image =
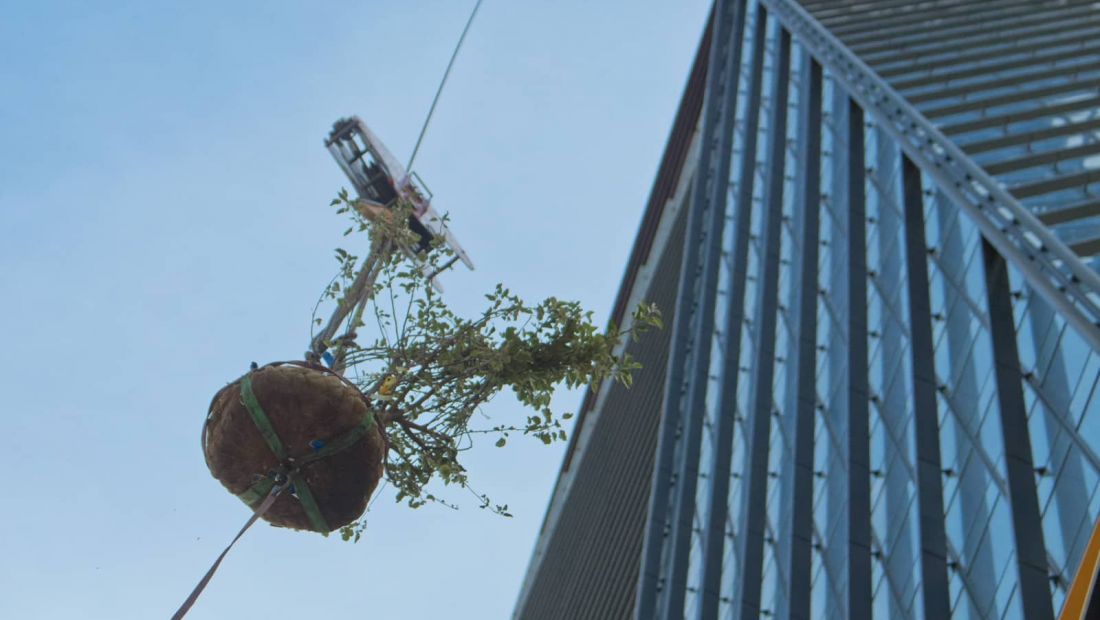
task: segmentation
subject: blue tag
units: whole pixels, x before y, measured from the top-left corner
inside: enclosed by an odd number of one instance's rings
[[[327,366],[331,368],[335,361],[334,356],[329,351],[325,351],[322,355],[322,360]]]

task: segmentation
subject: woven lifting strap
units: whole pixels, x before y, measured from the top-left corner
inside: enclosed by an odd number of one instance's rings
[[[172,617],[172,620],[182,620],[204,590],[230,550],[244,534],[273,504],[284,487],[271,487],[260,506],[256,509],[254,513],[237,534],[221,553],[188,597]]]
[[[268,417],[264,412],[252,388],[250,373],[241,378],[241,399],[257,428],[280,463],[285,469],[296,494],[314,529],[326,535],[331,530],[324,518],[308,484],[300,472],[301,467],[341,451],[353,445],[374,426],[374,416],[369,412],[362,422],[334,440],[328,442],[321,448],[313,453],[298,459],[290,459],[283,444]],[[267,496],[273,484],[271,477],[265,477],[250,488],[238,495],[250,508]]]
[[[267,476],[239,495],[242,500],[253,509],[254,513],[216,560],[185,601],[172,617],[173,620],[181,620],[195,603],[230,550],[249,528],[272,507],[280,493],[292,485],[314,528],[326,535],[330,530],[306,482],[300,474],[300,468],[348,448],[353,445],[373,427],[375,422],[373,412],[369,412],[361,423],[309,455],[298,459],[290,459],[279,437],[256,397],[251,384],[250,373],[241,378],[242,401],[260,432],[280,463],[281,472],[286,472],[287,478],[279,484],[273,477]]]

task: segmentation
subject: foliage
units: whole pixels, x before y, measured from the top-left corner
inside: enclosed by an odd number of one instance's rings
[[[347,318],[345,335],[324,342],[348,368],[347,374],[376,402],[379,418],[388,430],[389,449],[385,478],[398,490],[396,499],[416,508],[431,500],[454,507],[425,489],[433,478],[475,493],[481,506],[508,517],[507,505],[498,505],[471,488],[460,457],[478,435],[487,435],[501,448],[513,434],[529,435],[546,444],[567,439],[562,423],[572,415],[551,409],[551,398],[557,386],[579,387],[611,379],[630,385],[632,371],[640,366],[627,355],[615,355],[620,343],[662,323],[655,305],[641,304],[633,312],[628,327],[600,330],[577,302],[549,298],[531,305],[500,284],[485,296],[486,307],[473,318],[463,318],[450,309],[428,279],[452,261],[453,251],[439,243],[412,259],[394,247],[415,247],[418,238],[406,225],[411,208],[405,204],[374,218],[344,192],[333,203],[339,213],[351,215],[354,223],[345,234],[363,230],[370,235],[373,256],[379,257],[370,296]],[[525,420],[477,427],[482,405],[507,387],[528,410]],[[341,271],[326,290],[326,295],[351,308],[355,276],[370,265],[369,256],[357,270],[357,258],[342,249],[335,250]],[[356,523],[344,530],[345,539],[359,536],[362,526]],[[373,338],[361,339],[357,331],[369,325]]]

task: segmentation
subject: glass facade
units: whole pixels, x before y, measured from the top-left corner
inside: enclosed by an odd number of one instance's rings
[[[698,125],[698,159],[683,172],[693,183],[683,208],[683,253],[660,404],[639,558],[621,568],[637,576],[633,600],[614,613],[639,618],[1053,618],[1062,604],[1100,510],[1100,279],[1096,271],[1100,240],[1100,5],[1090,2],[843,0],[718,0],[712,17],[706,90]],[[517,617],[539,617],[522,596]],[[525,589],[537,587],[539,565],[534,562]]]

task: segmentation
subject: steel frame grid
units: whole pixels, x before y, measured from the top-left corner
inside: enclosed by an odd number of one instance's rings
[[[1009,491],[1020,593],[1024,617],[1030,620],[1052,620],[1054,616],[1048,572],[1048,562],[1036,485],[1027,412],[1024,404],[1014,315],[1006,261],[987,240],[982,240],[982,251],[988,301],[996,383]]]
[[[916,111],[886,85],[876,78],[870,70],[851,54],[841,45],[828,40],[829,33],[825,32],[816,43],[808,43],[812,56],[823,60],[825,65],[835,72],[844,89],[852,98],[853,109],[859,110],[866,106],[870,114],[881,122],[885,130],[897,143],[907,157],[903,157],[910,179],[905,185],[912,185],[914,177],[919,199],[920,175],[922,171],[943,187],[945,192],[952,201],[963,205],[986,237],[994,237],[993,242],[1006,247],[1006,251],[997,250],[1013,260],[1029,280],[1049,298],[1053,294],[1052,300],[1076,328],[1087,327],[1083,331],[1093,347],[1097,347],[1099,341],[1095,332],[1097,327],[1086,319],[1065,312],[1065,305],[1076,312],[1097,315],[1093,297],[1098,290],[1088,273],[1080,274],[1081,265],[1074,255],[1067,256],[1068,250],[1055,239],[1055,243],[1047,244],[1049,233],[1034,218],[1028,219],[1029,213],[998,187],[978,168],[949,141],[940,134]],[[665,485],[665,493],[660,496],[651,496],[651,506],[662,502],[668,507],[669,489],[674,497],[671,507],[673,515],[671,524],[660,533],[660,538],[672,537],[668,547],[664,548],[663,540],[658,540],[652,537],[655,520],[651,510],[649,536],[646,541],[646,558],[660,564],[659,574],[653,571],[645,572],[645,563],[639,579],[639,604],[636,608],[637,617],[644,618],[652,617],[641,604],[643,591],[649,581],[656,600],[650,610],[656,612],[655,606],[659,604],[661,612],[660,617],[677,617],[684,612],[684,591],[691,540],[691,529],[694,517],[695,485],[698,470],[699,438],[704,412],[699,404],[691,406],[684,406],[679,415],[687,414],[674,423],[668,415],[668,408],[662,423],[663,430],[675,430],[674,445],[679,452],[672,451],[668,459],[675,457],[678,464],[675,474],[670,472]],[[924,609],[926,613],[934,613],[940,610],[949,613],[948,591],[946,581],[946,560],[949,556],[949,546],[942,533],[942,491],[939,495],[939,510],[936,518],[940,521],[938,537],[933,530],[922,544],[924,560],[921,565],[924,569]],[[696,344],[685,346],[684,359],[690,358],[689,375],[682,382],[668,384],[670,393],[674,391],[676,385],[686,385],[678,395],[686,393],[688,402],[692,401],[692,390],[705,390],[705,377],[700,378],[700,372],[705,373],[709,365],[701,364],[699,360],[709,361],[709,355],[701,352],[709,341],[706,337],[713,331],[713,315],[711,315],[709,329],[700,329],[708,327],[706,317],[693,316],[690,327],[694,333],[686,336]],[[710,576],[715,574],[713,566],[717,568],[717,574],[721,574],[721,548],[725,538],[725,518],[722,518],[720,527],[709,526],[704,537],[704,575],[708,564],[711,568]],[[705,618],[716,612],[720,587],[716,588],[713,584],[714,577],[705,576],[701,592],[702,605],[700,614]],[[706,300],[707,288],[706,261],[700,267],[697,256],[693,271],[688,269],[690,258],[685,256],[683,273],[692,273],[691,283],[695,293]],[[921,504],[924,523],[935,510],[935,503],[930,496],[938,486],[921,483]],[[749,486],[757,472],[766,473],[768,442],[752,441],[751,445],[764,447],[758,451],[764,453],[763,468],[758,464],[760,460],[755,453],[750,459],[756,464],[749,464]],[[783,0],[760,0],[758,5],[761,22],[769,12],[774,14],[792,3]],[[751,117],[758,108],[760,80],[755,71],[750,76],[750,87],[748,112]],[[920,452],[926,456],[938,452],[938,433],[933,439],[927,424],[923,432],[917,432],[924,437],[917,442],[927,445]],[[907,243],[910,260],[905,262],[915,269],[914,248],[920,247],[921,261],[927,259],[923,242],[918,243],[923,237],[923,231],[920,238],[912,237]],[[750,615],[761,610],[759,598],[754,602],[741,595],[736,603],[740,606],[748,603],[748,607],[739,607],[737,611],[744,611]],[[751,180],[754,175],[754,162],[750,161],[745,164],[748,168],[748,174],[742,174],[742,179],[749,182],[741,183],[741,193],[748,186],[749,197],[746,204],[751,209]],[[760,568],[762,563],[756,554],[746,558],[744,552],[738,552],[738,558],[744,569]],[[795,14],[795,18],[779,16],[781,36],[786,40],[789,35],[787,29],[793,21],[796,28],[800,25],[797,18],[805,16]],[[914,277],[914,272],[909,273],[910,286],[925,287],[924,298],[927,302],[927,266],[923,265],[925,269],[925,278]],[[745,580],[746,572],[742,570],[740,587],[743,592],[753,586],[759,587],[759,575]],[[758,536],[739,537],[738,546],[763,543],[763,529]],[[931,377],[932,393],[932,411],[935,411],[934,379],[935,373],[934,369],[929,373],[923,373],[919,380],[926,384]],[[851,184],[864,181],[864,173],[862,163],[857,172],[854,167],[849,171]],[[794,559],[797,548],[808,559],[809,539],[805,545],[792,544],[792,568],[796,566]],[[906,229],[915,228],[917,224],[911,220],[914,207],[907,207],[907,220]],[[745,125],[746,137],[755,135],[756,120]],[[795,584],[796,572],[792,569],[792,598],[798,599],[798,588]],[[859,329],[866,330],[865,317],[860,327],[858,315],[848,319]],[[852,568],[853,573],[862,579],[865,572],[869,583],[869,561],[867,570]],[[866,409],[867,390],[865,385],[863,390],[855,400],[861,401]],[[754,405],[753,415],[759,414],[761,397],[751,398]],[[858,597],[866,606],[870,604],[870,596],[856,596],[853,591],[849,602]],[[728,476],[720,476],[716,470],[712,478],[712,487],[719,478],[724,479],[728,490]],[[799,39],[812,40],[813,36],[822,34],[811,29],[808,36],[803,32]],[[741,63],[737,63],[734,68],[727,66],[723,72],[733,71],[732,81],[736,84],[736,71]],[[701,247],[706,251],[714,241],[715,235],[710,235]],[[759,494],[750,492],[745,495],[745,506],[754,506],[749,498]],[[866,269],[866,263],[857,263],[850,266],[853,278],[860,264]],[[704,145],[704,152],[721,151],[717,144],[710,144],[710,150]],[[708,181],[713,173],[713,163],[705,168]],[[753,381],[757,383],[761,381],[762,372],[753,372]],[[925,469],[933,463],[924,458],[919,468]],[[765,353],[763,347],[756,351],[759,363],[766,362],[758,357]],[[730,432],[717,434],[720,439],[727,436],[732,437],[732,420]],[[700,309],[698,299],[694,304],[692,314],[696,314]],[[857,291],[850,291],[852,305],[863,305],[854,303]],[[670,361],[669,376],[676,372],[675,364]],[[868,535],[864,546],[869,554],[871,543]],[[726,343],[730,341],[730,336],[740,329],[727,331]],[[853,476],[852,483],[862,482],[863,478],[855,479],[855,472],[848,472]],[[718,462],[725,462],[727,467],[729,459],[716,456]],[[759,303],[766,305],[769,295],[765,294]],[[921,477],[931,481],[930,469]],[[709,518],[717,522],[714,509],[709,514]],[[762,32],[757,38],[758,44],[762,46],[763,36]],[[720,541],[716,545],[720,553],[714,553],[714,540]],[[702,291],[696,288],[701,279],[704,284]],[[767,356],[774,364],[774,351]],[[766,261],[760,267],[763,271],[769,267]],[[916,357],[922,355],[914,349],[911,354]],[[657,554],[651,553],[657,541]],[[929,446],[932,440],[937,449],[933,450]],[[859,212],[853,211],[848,217],[855,217]],[[919,214],[919,221],[923,225],[923,213]],[[931,418],[933,426],[937,417],[933,414]],[[685,277],[681,282],[682,290],[687,288],[684,284]],[[849,390],[858,389],[858,386],[850,385]],[[862,144],[862,133],[859,141],[851,144]],[[820,67],[816,62],[811,61],[810,65]],[[712,135],[709,131],[704,131],[704,136]],[[748,231],[748,225],[738,229]],[[708,107],[708,114],[714,114],[713,110]],[[753,147],[745,152],[756,152]],[[709,216],[714,216],[714,211],[708,211]],[[762,515],[763,507],[756,511]],[[856,434],[860,429],[849,430]],[[712,118],[710,130],[714,131]],[[765,336],[772,331],[765,329]],[[714,98],[708,94],[708,102]],[[719,415],[719,421],[727,416]],[[655,477],[655,488],[657,483],[658,473]],[[803,597],[807,604],[808,610],[808,597]],[[762,280],[767,286],[767,277]],[[917,304],[921,295],[916,295]],[[694,402],[701,403],[697,396]],[[899,102],[906,105],[894,106]],[[725,119],[733,118],[730,113]],[[809,526],[812,531],[813,525],[810,521]],[[827,39],[822,45],[821,38]],[[863,123],[858,123],[861,131]],[[937,468],[936,479],[940,475]],[[909,301],[914,302],[912,294]],[[763,28],[762,22],[757,28]],[[770,397],[770,385],[767,391]],[[792,614],[796,613],[792,605]],[[914,367],[914,374],[919,371]],[[813,200],[807,196],[806,201]],[[746,213],[745,218],[752,217]],[[664,586],[659,585],[663,579]],[[763,367],[757,363],[758,369]],[[724,391],[723,399],[727,398]],[[705,229],[701,234],[706,235]],[[863,294],[867,295],[864,287]],[[738,263],[735,256],[734,263]]]
[[[709,348],[709,339],[701,344],[695,336],[702,331],[699,324],[708,312],[705,300],[697,299],[697,295],[711,298],[709,313],[713,323],[713,297],[717,287],[706,287],[703,281],[717,274],[716,264],[704,275],[705,264],[699,250],[709,246],[720,250],[721,226],[712,226],[715,218],[723,219],[727,180],[719,161],[725,156],[727,169],[732,137],[732,117],[736,107],[737,72],[740,66],[729,57],[740,52],[741,32],[732,30],[737,13],[744,10],[747,0],[719,0],[714,16],[713,35],[708,64],[707,87],[703,103],[701,153],[687,216],[686,239],[696,241],[686,243],[683,255],[657,446],[635,603],[635,617],[646,619],[656,617],[659,603],[663,610],[669,608],[668,594],[676,596],[675,588],[661,587],[667,579],[664,573],[669,563],[663,561],[665,541],[673,532],[669,517],[679,520],[684,516],[681,506],[669,505],[671,491],[679,497],[682,478],[674,468],[677,463],[691,462],[689,451],[698,449],[698,442],[680,447],[684,423],[702,414],[702,408],[691,409],[683,405],[686,396],[695,391],[693,371],[700,367],[696,360],[698,351]],[[720,251],[709,250],[707,259],[720,257]],[[717,208],[713,201],[717,195],[723,207]],[[690,545],[690,520],[686,527]]]
[[[935,49],[937,44],[967,41],[970,35],[985,35],[991,32],[1006,33],[1025,32],[1029,29],[1070,23],[1080,15],[1089,15],[1095,11],[1089,4],[1080,4],[1067,11],[1064,6],[1054,6],[1048,11],[1023,10],[1011,13],[994,13],[992,18],[986,11],[974,11],[971,18],[932,25],[905,36],[884,38],[876,36],[860,41],[849,41],[847,36],[840,35],[851,50],[862,57],[878,60],[892,54],[925,49]],[[982,7],[986,4],[977,4],[973,6]]]
[[[1007,29],[1001,29],[991,34],[967,37],[965,42],[950,43],[946,41],[933,46],[907,49],[887,49],[874,55],[865,53],[860,56],[867,64],[883,71],[882,77],[890,77],[897,71],[904,69],[901,73],[909,73],[919,67],[954,64],[953,60],[937,58],[946,54],[960,53],[991,57],[999,55],[1005,49],[1017,49],[1030,44],[1046,36],[1059,37],[1073,37],[1094,32],[1100,19],[1068,19],[1043,25],[1036,25],[1023,20]]]
[[[867,315],[866,180],[864,122],[864,112],[854,100],[849,99],[848,128],[848,207],[847,212],[848,288],[848,387],[848,490],[849,494],[848,555],[848,607],[850,616],[856,618],[870,618],[872,611],[870,448]]]
[[[936,396],[937,388],[929,293],[928,253],[925,237],[925,227],[920,170],[909,158],[902,156],[905,255],[906,259],[909,309],[910,355],[914,403],[914,421],[920,545],[920,558],[924,612],[928,618],[950,618],[950,603],[946,562],[947,558],[938,409]]]
[[[912,38],[924,33],[941,32],[944,26],[952,27],[975,22],[966,18],[974,16],[986,17],[993,13],[999,19],[1003,16],[1013,16],[1023,13],[1036,14],[1036,4],[1035,0],[1012,0],[996,2],[987,1],[979,3],[954,0],[945,6],[934,6],[924,10],[911,11],[903,16],[888,19],[878,18],[868,18],[855,22],[850,22],[843,28],[830,28],[830,31],[851,45],[869,43],[897,37]],[[829,26],[826,20],[821,20],[824,25]]]
[[[760,0],[824,66],[833,71],[853,98],[895,139],[906,154],[962,209],[970,216],[997,251],[1016,266],[1030,283],[1052,303],[1094,349],[1100,350],[1100,275],[1089,268],[1027,209],[865,64],[793,0]]]
[[[798,301],[797,388],[794,442],[792,501],[790,528],[790,618],[800,620],[811,619],[810,592],[812,580],[814,441],[816,402],[814,378],[816,373],[817,293],[816,281],[818,269],[820,206],[820,176],[822,97],[822,67],[805,51],[803,66],[806,73],[802,93],[803,137],[805,147],[800,173],[803,181],[802,252],[800,264],[801,283]]]
[[[919,46],[894,48],[883,44],[877,51],[859,50],[852,49],[853,53],[858,51],[865,62],[873,66],[888,65],[904,61],[909,62],[927,54],[941,54],[949,52],[960,52],[1000,46],[1004,43],[1005,38],[1011,36],[1011,40],[1023,42],[1049,35],[1094,29],[1100,17],[1080,17],[1075,20],[1072,16],[1058,21],[1052,21],[1041,24],[1031,24],[1023,19],[1018,27],[1000,29],[994,32],[987,32],[980,27],[972,29],[974,36],[965,37],[960,36],[971,32],[956,33],[952,36],[928,41],[921,41]],[[1083,16],[1095,11],[1082,11]]]
[[[739,385],[739,359],[741,344],[743,309],[732,303],[727,313],[722,346],[722,393],[719,401],[709,493],[712,502],[704,519],[702,536],[704,552],[700,611],[702,618],[717,614],[720,601],[723,552],[725,547],[728,512],[727,498],[729,494],[732,450],[735,427],[736,396]],[[746,231],[734,240],[733,246],[731,283],[728,298],[735,299],[743,298],[745,285],[745,259],[748,249],[748,231],[752,208],[742,208],[743,191],[735,203],[735,231]],[[732,64],[740,71],[742,51],[741,38],[747,19],[747,2],[739,2],[734,27],[738,35],[737,53]],[[756,123],[750,111],[745,136]],[[746,180],[750,203],[752,179],[751,174]],[[750,86],[750,97],[754,91]]]
[[[1006,41],[1002,38],[971,41],[969,46],[953,46],[938,49],[933,53],[925,54],[918,52],[902,57],[871,63],[881,78],[890,80],[902,76],[927,76],[936,70],[943,70],[956,65],[979,65],[982,61],[1032,52],[1043,47],[1057,47],[1069,45],[1082,45],[1095,39],[1095,23],[1088,22],[1078,23],[1071,27],[1033,30],[1028,38],[1014,38]]]
[[[780,243],[785,166],[791,43],[788,31],[780,28],[778,58],[773,74],[772,118],[768,125],[768,155],[764,193],[763,259],[759,264],[757,308],[758,335],[755,347],[753,381],[750,388],[748,422],[747,492],[742,495],[740,518],[744,526],[738,540],[737,561],[741,563],[739,583],[733,603],[736,617],[745,618],[758,617],[762,610],[761,592],[766,532],[766,516],[769,454],[773,395],[778,294]],[[763,57],[767,11],[761,7],[757,20],[757,46],[754,57]],[[751,196],[749,202],[739,204],[740,209],[752,209]],[[754,80],[758,77],[754,63]],[[739,305],[735,297],[732,304]]]
[[[930,86],[935,86],[983,76],[988,74],[1031,67],[1080,58],[1088,54],[1100,54],[1100,44],[1086,45],[1095,42],[1091,39],[1084,39],[1077,45],[1067,44],[1053,47],[1042,43],[1026,49],[1027,55],[1023,57],[1004,60],[996,63],[977,66],[970,66],[950,72],[938,73],[891,82],[894,88],[902,93],[915,89]]]

